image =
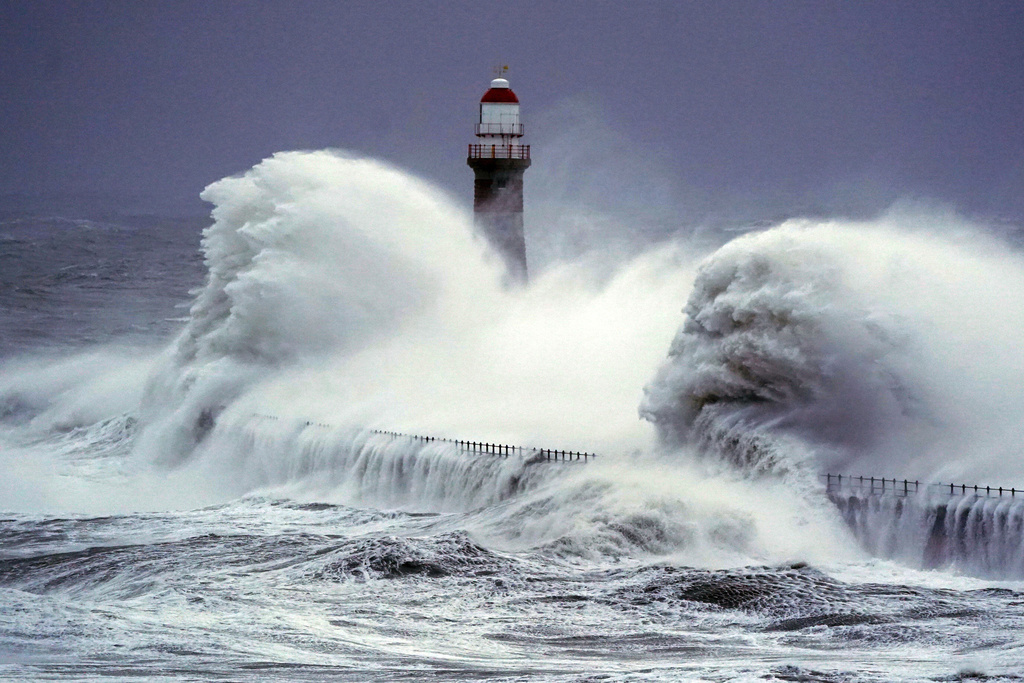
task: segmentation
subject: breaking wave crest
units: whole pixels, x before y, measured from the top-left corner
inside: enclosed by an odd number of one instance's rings
[[[1024,259],[955,219],[933,214],[926,227],[895,214],[873,224],[789,222],[771,230],[736,239],[703,261],[685,309],[686,319],[673,340],[667,360],[646,388],[641,413],[656,425],[661,442],[670,449],[689,444],[707,461],[724,463],[750,474],[766,472],[808,480],[822,471],[857,472],[924,479],[1024,477],[1020,447],[1024,414],[1024,371],[1017,330],[1024,329]]]

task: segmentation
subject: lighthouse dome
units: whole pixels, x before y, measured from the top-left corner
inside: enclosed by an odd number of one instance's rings
[[[488,90],[481,99],[481,103],[514,103],[518,104],[518,99],[509,86],[508,80],[501,78],[494,78],[491,82]]]

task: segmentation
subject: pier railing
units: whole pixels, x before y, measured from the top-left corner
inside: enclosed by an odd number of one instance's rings
[[[539,455],[548,461],[571,462],[580,462],[585,463],[598,456],[594,453],[540,448],[525,447],[485,442],[468,441],[455,439],[409,434],[371,429],[372,433],[398,438],[407,439],[421,443],[430,443],[434,442],[451,444],[467,452],[507,457],[514,455],[526,456]]]
[[[916,481],[836,474],[824,474],[820,475],[826,482],[826,492],[846,490],[864,492],[870,495],[888,495],[905,496],[918,493],[922,490],[945,493],[949,495],[988,497],[1016,496],[1016,488],[947,483],[923,483]]]
[[[468,453],[490,455],[507,458],[512,455],[524,457],[539,457],[549,462],[586,463],[597,457],[597,454],[588,452],[518,446],[486,442],[472,441],[373,429],[371,433],[398,439],[402,439],[422,444],[437,443],[451,444]],[[298,423],[308,427],[314,427],[334,430],[340,427],[327,423],[308,420]],[[255,413],[252,416],[262,419],[278,421],[279,416]]]

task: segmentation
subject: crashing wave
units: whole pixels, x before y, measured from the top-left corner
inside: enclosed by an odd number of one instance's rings
[[[646,388],[640,414],[655,424],[661,441],[668,449],[691,443],[706,460],[726,463],[746,473],[812,474],[818,471],[849,471],[850,465],[884,476],[930,477],[968,451],[979,459],[960,461],[969,468],[1000,458],[984,447],[1009,448],[1011,442],[990,444],[992,417],[999,415],[997,427],[1012,436],[1020,409],[1005,410],[1008,396],[1022,397],[1023,367],[1013,351],[1017,339],[1006,334],[1006,317],[1024,324],[1024,308],[1006,309],[1008,296],[1024,291],[1024,263],[978,237],[955,240],[886,226],[792,221],[765,232],[744,236],[724,246],[702,263],[684,311],[686,318],[671,345],[668,358]],[[992,383],[996,373],[1003,373],[1002,382]],[[963,363],[967,353],[975,367]]]
[[[244,391],[284,367],[358,349],[403,332],[410,321],[466,290],[468,280],[477,288],[497,288],[497,270],[486,261],[483,244],[474,239],[463,214],[432,187],[381,162],[324,151],[279,153],[242,175],[224,179],[209,186],[201,196],[215,205],[212,225],[204,232],[202,247],[208,272],[206,284],[196,292],[187,325],[150,380],[142,409],[148,448],[171,463],[185,457],[212,429],[220,412]]]

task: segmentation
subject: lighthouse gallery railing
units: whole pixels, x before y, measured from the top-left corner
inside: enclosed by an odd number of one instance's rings
[[[484,159],[488,158],[501,159],[511,159],[530,160],[530,146],[510,144],[506,145],[496,145],[468,144],[468,157],[471,159]]]

